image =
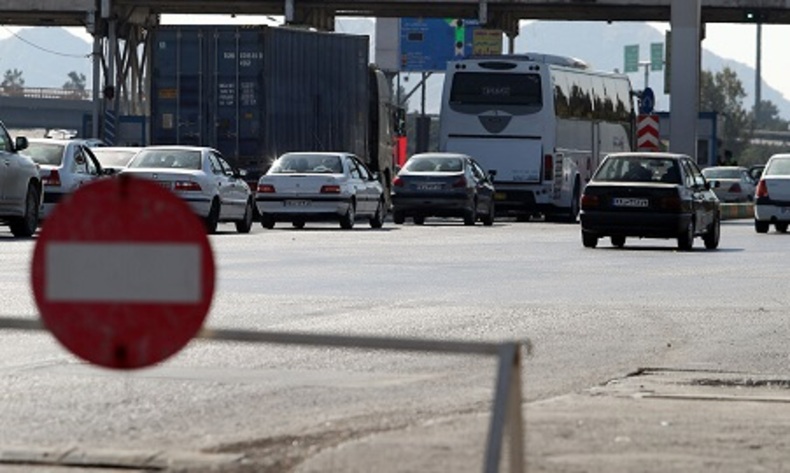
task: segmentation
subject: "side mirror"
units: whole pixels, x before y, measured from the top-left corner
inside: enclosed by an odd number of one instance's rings
[[[489,170],[488,173],[489,179],[493,181],[496,176],[497,172],[496,170]]]
[[[29,144],[28,140],[25,136],[20,136],[15,139],[15,149],[16,151],[20,151],[25,149],[28,148]]]
[[[247,176],[247,170],[245,169],[234,169],[232,174],[234,178],[243,178]]]

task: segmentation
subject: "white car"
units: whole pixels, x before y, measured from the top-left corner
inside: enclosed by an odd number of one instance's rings
[[[92,147],[91,151],[99,162],[106,174],[116,174],[126,167],[131,160],[142,148],[140,147],[111,147],[103,146],[101,147]]]
[[[702,174],[712,185],[714,192],[721,202],[729,203],[752,202],[754,197],[756,187],[756,183],[750,174],[748,168],[739,166],[717,166],[706,168],[702,170]]]
[[[244,173],[233,168],[225,161],[217,150],[206,147],[176,146],[152,146],[140,150],[119,175],[129,175],[154,180],[183,199],[204,222],[208,233],[215,233],[219,222],[234,222],[238,233],[248,233],[252,225],[254,210],[252,192],[249,185],[243,180]]]
[[[29,140],[28,147],[22,152],[39,165],[41,178],[44,188],[44,196],[41,208],[41,217],[46,218],[63,198],[77,190],[81,186],[102,177],[102,168],[84,141],[79,139],[59,139],[39,138]]]
[[[781,233],[786,232],[790,223],[790,154],[778,154],[770,157],[762,174],[755,194],[754,217],[755,229],[757,233],[767,233],[772,223],[777,231]]]
[[[34,234],[38,226],[42,193],[42,189],[39,171],[37,165],[28,157],[18,153],[26,148],[28,141],[25,137],[18,137],[13,141],[4,126],[0,122],[0,222],[9,226],[12,234],[16,237],[29,237]]]
[[[342,229],[351,229],[357,219],[368,219],[371,228],[381,228],[387,211],[384,188],[377,178],[359,158],[352,154],[340,152],[301,152],[284,154],[277,159],[267,173],[258,180],[256,200],[262,226],[270,230],[279,221],[291,222],[295,228],[303,228],[306,221],[338,221]]]

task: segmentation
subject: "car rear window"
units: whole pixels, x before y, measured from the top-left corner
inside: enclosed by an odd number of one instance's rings
[[[702,171],[703,175],[708,179],[740,179],[740,178],[744,170],[736,169],[727,169],[707,168]]]
[[[678,162],[674,159],[636,156],[626,157],[609,157],[602,164],[596,173],[593,179],[597,181],[610,182],[651,182],[677,184],[681,184],[681,175]]]
[[[271,174],[291,174],[295,173],[302,174],[339,174],[343,172],[342,162],[339,156],[313,155],[282,155],[272,166],[268,173]]]
[[[35,163],[42,165],[53,165],[57,166],[62,163],[63,157],[64,145],[53,143],[41,143],[31,142],[27,148],[21,153],[28,155]]]
[[[768,164],[766,168],[762,174],[766,176],[781,175],[790,175],[790,158],[783,158],[779,159],[773,158]]]
[[[200,151],[186,150],[155,150],[144,150],[137,154],[133,160],[128,165],[129,168],[159,168],[186,169],[197,170],[201,169],[201,155]]]
[[[451,172],[455,173],[463,171],[463,164],[461,158],[436,158],[424,157],[422,158],[413,158],[407,161],[404,169],[409,172]]]

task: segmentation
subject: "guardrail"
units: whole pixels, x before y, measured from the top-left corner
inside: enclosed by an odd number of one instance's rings
[[[385,337],[273,332],[245,330],[203,328],[195,338],[205,340],[288,345],[318,346],[344,348],[441,353],[447,354],[497,356],[498,366],[492,412],[487,437],[483,473],[494,473],[499,471],[501,455],[505,434],[508,438],[509,468],[510,473],[524,473],[524,418],[522,408],[523,401],[521,379],[522,352],[531,353],[531,344],[528,340],[493,343],[451,340],[411,339],[399,339]],[[32,331],[48,331],[38,319],[29,319],[0,317],[0,329]]]
[[[754,218],[754,207],[752,203],[722,203],[720,206],[721,216],[722,220],[743,219]]]

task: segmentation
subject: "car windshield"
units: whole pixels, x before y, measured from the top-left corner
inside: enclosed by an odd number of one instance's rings
[[[707,179],[740,179],[743,172],[743,170],[734,168],[727,169],[717,168],[708,168],[701,171]]]
[[[113,166],[122,167],[126,166],[136,153],[134,150],[115,150],[107,148],[92,148],[92,152],[101,164],[103,166]]]
[[[39,165],[53,165],[57,166],[62,163],[65,145],[55,143],[50,143],[30,142],[28,147],[23,152]]]
[[[297,155],[283,155],[273,164],[268,173],[271,174],[291,174],[295,173],[306,174],[339,174],[343,172],[342,163],[339,156],[315,155],[310,155],[301,154]]]
[[[129,168],[159,168],[186,169],[197,170],[201,169],[201,155],[200,151],[194,150],[176,150],[152,149],[140,151],[128,165]]]
[[[645,156],[617,156],[607,158],[595,174],[593,180],[607,182],[655,182],[677,184],[681,184],[681,176],[677,160],[666,158],[660,158]]]
[[[461,172],[463,169],[462,159],[458,158],[436,157],[413,157],[406,162],[404,169],[409,172],[450,172],[454,173]]]
[[[772,159],[767,166],[763,173],[764,176],[786,175],[790,175],[790,157],[786,158]]]

